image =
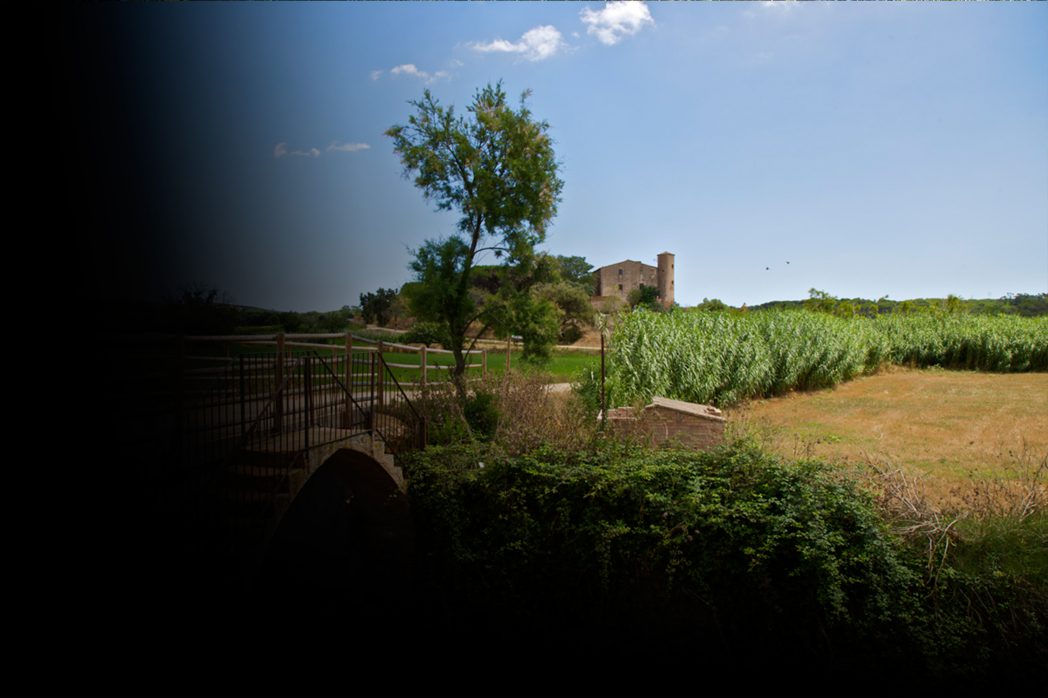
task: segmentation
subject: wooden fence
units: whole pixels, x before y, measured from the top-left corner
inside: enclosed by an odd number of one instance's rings
[[[182,349],[183,359],[192,362],[223,362],[231,360],[229,348],[235,345],[250,347],[274,346],[279,355],[297,348],[331,351],[333,356],[343,354],[347,357],[359,352],[377,352],[385,358],[386,354],[416,354],[420,356],[419,363],[400,363],[387,360],[386,364],[392,368],[417,372],[412,380],[399,381],[403,387],[423,387],[445,372],[454,369],[454,364],[438,363],[431,357],[453,354],[450,350],[421,347],[362,337],[348,333],[281,333],[269,335],[244,335],[190,336],[184,338]],[[479,370],[482,378],[487,376],[488,358],[488,349],[474,349],[467,352],[466,372]],[[227,349],[225,357],[194,355],[190,347],[196,343],[225,344]],[[224,370],[220,368],[213,369],[204,367],[190,369],[190,373],[198,374]],[[341,339],[339,343],[320,342],[320,340]],[[474,361],[475,356],[480,358],[479,362]]]

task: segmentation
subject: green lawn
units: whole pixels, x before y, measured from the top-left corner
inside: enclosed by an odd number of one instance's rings
[[[598,354],[575,352],[555,352],[549,362],[543,365],[532,365],[522,361],[522,352],[514,350],[510,356],[511,368],[515,370],[548,374],[553,382],[570,382],[576,379],[583,366],[599,370],[600,358]],[[505,350],[487,352],[487,366],[489,375],[502,375],[506,369]],[[385,354],[386,362],[419,365],[420,355],[412,353],[389,352]],[[415,382],[419,381],[419,371],[395,367],[394,374],[399,381]],[[429,366],[440,365],[451,366],[455,362],[450,354],[430,354],[426,357]],[[428,377],[430,381],[439,380],[451,372],[444,370],[431,370]],[[469,356],[469,363],[480,364],[481,359],[480,355],[474,354]],[[480,377],[480,368],[467,370],[470,377]]]
[[[522,351],[515,349],[510,353],[511,369],[520,371],[547,374],[552,382],[570,382],[576,379],[584,366],[599,371],[600,357],[598,353],[573,351],[554,351],[552,358],[545,364],[533,365],[522,361]],[[274,345],[227,345],[217,344],[197,344],[190,352],[195,355],[235,356],[242,354],[273,353],[276,349]],[[419,353],[388,351],[383,353],[387,363],[419,365],[422,358]],[[490,375],[502,375],[505,371],[505,349],[488,351],[487,366]],[[416,383],[420,378],[420,372],[416,369],[397,368],[392,369],[399,382]],[[452,355],[441,353],[429,353],[426,360],[429,366],[452,366],[454,362]],[[429,370],[428,381],[437,381],[449,375],[450,370]],[[335,352],[344,345],[340,340],[328,340]],[[481,363],[481,355],[471,354],[468,363]],[[468,369],[468,377],[480,377],[480,369]],[[192,362],[194,367],[216,366],[208,362]],[[328,351],[319,349],[320,356],[327,357]],[[328,343],[321,340],[311,340],[317,343]]]

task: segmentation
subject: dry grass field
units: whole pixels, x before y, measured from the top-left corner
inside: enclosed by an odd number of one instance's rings
[[[904,467],[920,472],[941,486],[986,479],[1011,479],[1035,467],[1048,456],[1048,373],[1003,374],[894,368],[885,372],[847,382],[836,388],[749,402],[726,412],[734,428],[754,434],[767,446],[788,457],[809,456],[832,461],[861,462]]]

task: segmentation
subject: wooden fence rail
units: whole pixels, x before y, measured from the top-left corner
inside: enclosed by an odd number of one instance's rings
[[[348,356],[354,353],[381,353],[384,359],[387,353],[411,353],[420,355],[419,363],[415,364],[386,362],[388,366],[403,370],[418,370],[418,381],[400,381],[406,387],[418,387],[428,385],[431,370],[440,372],[452,370],[454,366],[446,364],[430,363],[430,355],[453,355],[451,350],[422,347],[366,338],[348,332],[344,333],[280,333],[268,335],[238,335],[186,336],[181,344],[182,352],[181,361],[230,361],[229,349],[232,345],[261,346],[272,346],[277,348],[277,354],[283,356],[288,349],[305,348],[330,351],[334,354],[343,353]],[[212,357],[185,354],[185,347],[194,343],[226,344],[226,357]],[[474,349],[462,352],[467,355],[466,371],[479,369],[482,378],[487,377],[488,359],[488,349]],[[203,374],[225,370],[225,368],[187,368],[186,373]],[[344,341],[338,344],[322,343],[314,340],[340,339]],[[283,361],[278,360],[276,370],[279,376],[283,369]],[[480,362],[469,362],[472,355],[480,356]],[[345,375],[347,385],[352,381],[351,376]]]

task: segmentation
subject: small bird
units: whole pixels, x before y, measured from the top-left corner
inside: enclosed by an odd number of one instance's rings
[[[767,267],[764,269],[769,270],[770,270],[770,267]]]
[[[786,264],[788,265],[791,263],[788,261],[786,261]]]

